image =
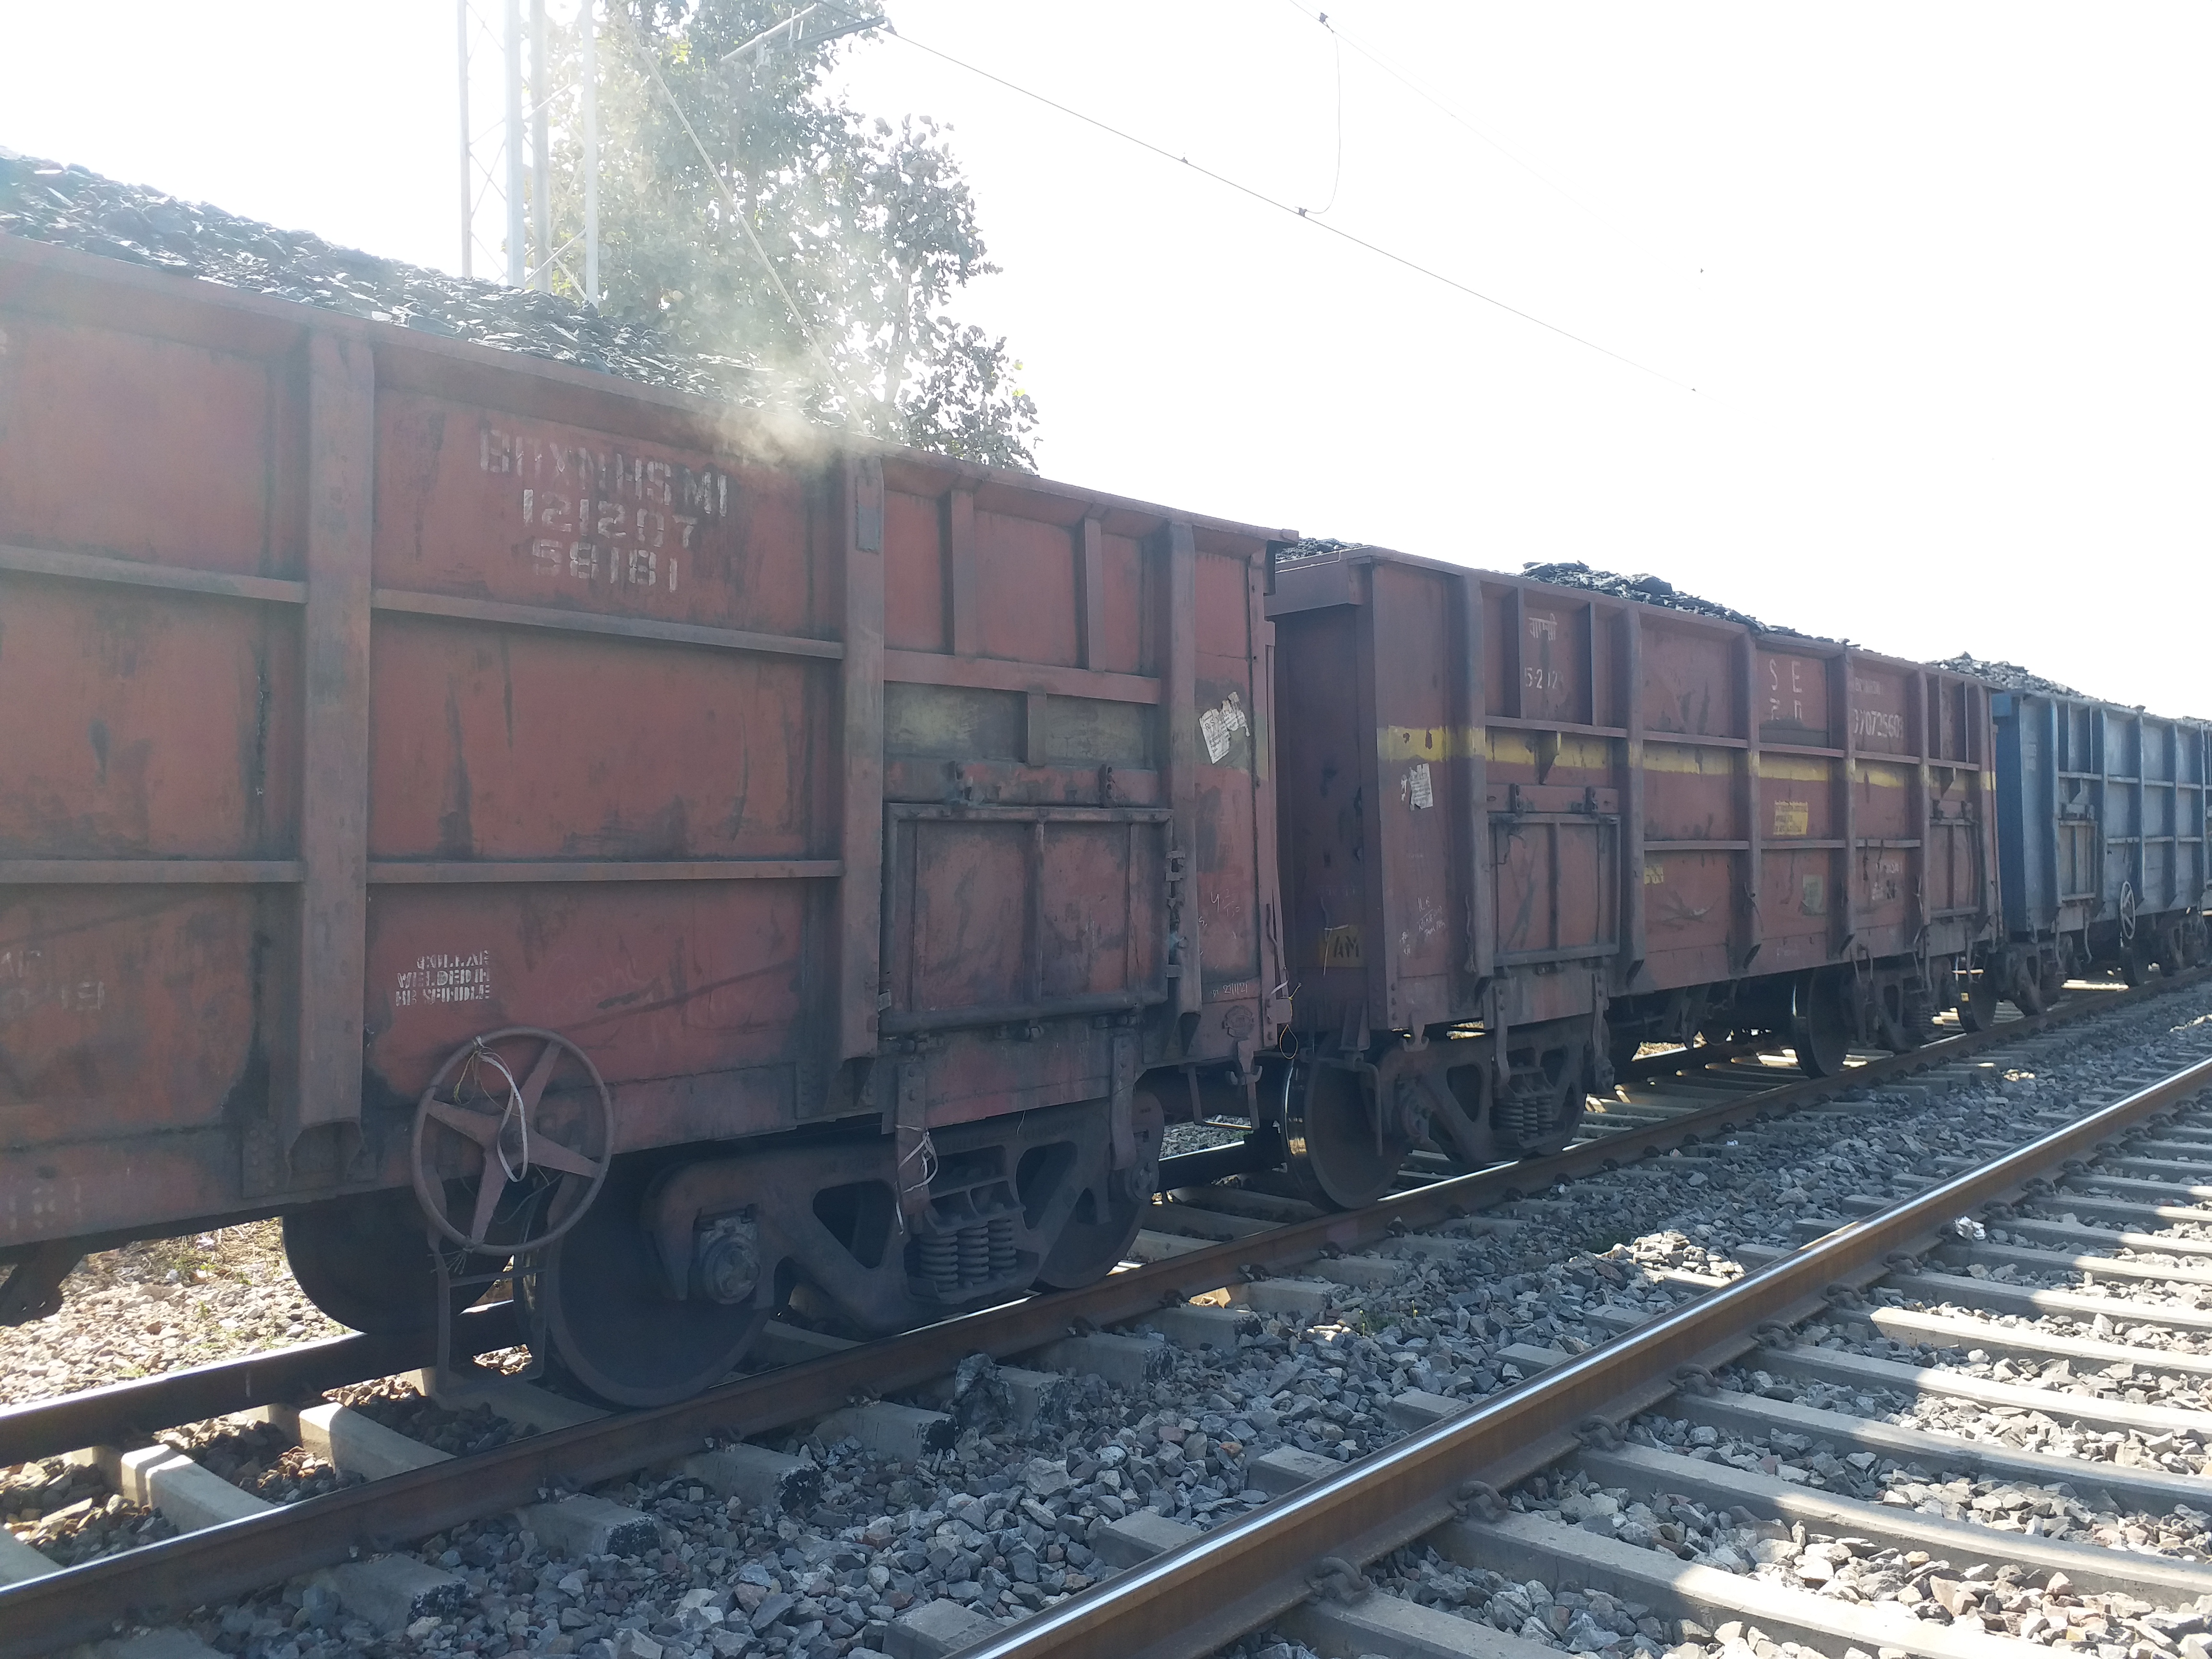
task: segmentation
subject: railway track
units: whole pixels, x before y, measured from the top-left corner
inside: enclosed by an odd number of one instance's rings
[[[2196,1391],[2212,1372],[2212,1060],[2198,1061],[1899,1202],[1869,1200],[1794,1252],[1745,1253],[1754,1270],[1597,1350],[1528,1356],[1539,1374],[1468,1407],[1443,1412],[1398,1444],[965,1651],[966,1658],[1200,1654],[1273,1622],[1322,1653],[1480,1654],[1488,1659],[1554,1651],[1516,1632],[1554,1608],[1553,1634],[1585,1618],[1589,1651],[1626,1649],[1639,1620],[1654,1630],[1726,1634],[1725,1645],[1924,1655],[1927,1659],[2026,1654],[2035,1644],[2093,1648],[2103,1656],[2201,1651],[2212,1582],[2204,1551],[2211,1415]],[[2122,1382],[2162,1376],[2185,1382],[2186,1407],[2156,1403],[2146,1389],[2067,1386],[2098,1376]],[[1891,1421],[1883,1397],[1948,1419],[1948,1432]],[[1742,1541],[1765,1577],[1699,1563]],[[1475,1620],[1438,1606],[1478,1601],[1492,1617]],[[1389,1558],[1397,1595],[1364,1570]]]
[[[772,1492],[794,1469],[738,1443],[823,1415],[824,1403],[926,1389],[978,1352],[1004,1358],[1042,1353],[1048,1366],[1113,1376],[1132,1362],[1131,1340],[1090,1331],[1143,1319],[1177,1340],[1233,1345],[1249,1310],[1190,1305],[1189,1298],[1260,1277],[1243,1299],[1297,1307],[1296,1281],[1271,1297],[1264,1278],[1322,1260],[1322,1282],[1355,1282],[1366,1267],[1325,1265],[1328,1256],[1389,1244],[1395,1236],[1452,1225],[1463,1233],[1498,1224],[1472,1217],[1574,1177],[1724,1133],[1760,1116],[1930,1071],[1955,1073],[1987,1049],[2022,1042],[2090,1012],[2137,1006],[2143,994],[2087,992],[2053,1014],[1869,1063],[1827,1083],[1745,1088],[1755,1057],[1732,1057],[1717,1074],[1655,1092],[1664,1103],[1647,1105],[1632,1089],[1600,1112],[1591,1137],[1549,1160],[1422,1182],[1365,1212],[1295,1217],[1281,1196],[1248,1188],[1174,1192],[1146,1248],[1158,1258],[1086,1290],[1035,1299],[860,1348],[785,1330],[775,1358],[817,1357],[738,1381],[679,1406],[600,1418],[525,1389],[485,1395],[538,1431],[463,1460],[422,1455],[339,1408],[296,1406],[302,1395],[423,1358],[366,1339],[346,1339],[0,1413],[0,1462],[145,1443],[153,1429],[228,1413],[258,1409],[327,1455],[381,1479],[264,1513],[238,1506],[185,1535],[56,1573],[16,1557],[0,1574],[41,1573],[0,1593],[0,1655],[30,1654],[162,1618],[508,1509],[535,1515],[550,1539],[592,1508],[575,1499],[545,1511],[555,1497],[630,1471],[721,1453],[698,1479],[741,1496]],[[1093,1627],[1111,1631],[1171,1558],[1059,1604],[1046,1614],[1070,1640]],[[101,1453],[114,1483],[147,1497],[198,1486],[187,1459],[145,1451]],[[381,1581],[354,1564],[354,1600],[437,1605],[453,1576],[392,1567]],[[1486,1420],[1529,1390],[1589,1393],[1587,1355],[1487,1402],[1474,1413]],[[902,1432],[927,1438],[928,1413],[862,1407],[853,1425],[890,1448]],[[1264,1516],[1285,1522],[1348,1475],[1331,1474],[1321,1488],[1207,1535],[1210,1553]],[[507,1316],[495,1308],[471,1316],[479,1348],[512,1340]],[[599,1518],[576,1536],[604,1548],[629,1519],[592,1510]],[[1262,1472],[1258,1493],[1314,1469],[1291,1457]],[[1327,1553],[1351,1562],[1373,1559],[1346,1533]],[[1418,1419],[1423,1402],[1408,1400],[1393,1415],[1402,1425]],[[1394,1467],[1426,1431],[1379,1455]],[[1692,1291],[1709,1288],[1691,1273],[1674,1277]],[[1628,1347],[1643,1354],[1655,1338],[1644,1332]],[[1548,1362],[1533,1352],[1519,1358],[1530,1369]],[[1115,1543],[1133,1559],[1143,1540]]]

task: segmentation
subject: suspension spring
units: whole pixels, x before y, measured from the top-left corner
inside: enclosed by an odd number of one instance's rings
[[[987,1224],[978,1223],[960,1229],[957,1235],[958,1282],[964,1287],[986,1283],[989,1276],[989,1254]]]
[[[994,1279],[1003,1279],[1015,1272],[1018,1260],[1014,1244],[1013,1217],[1010,1216],[993,1217],[988,1223],[988,1255],[990,1277]]]
[[[956,1242],[952,1237],[939,1235],[922,1237],[917,1240],[917,1252],[921,1276],[939,1294],[950,1295],[959,1287],[960,1273]]]

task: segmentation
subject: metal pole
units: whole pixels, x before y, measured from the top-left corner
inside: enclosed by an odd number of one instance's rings
[[[545,0],[532,0],[531,100],[533,159],[532,188],[535,241],[535,270],[530,285],[541,291],[551,291],[551,214],[550,184],[550,112],[548,108],[547,27]]]
[[[472,201],[473,198],[472,160],[470,105],[470,0],[456,0],[459,82],[459,195],[461,245],[460,273],[465,279],[472,278],[473,228]]]
[[[522,106],[522,28],[520,0],[507,0],[505,9],[504,75],[505,87],[507,247],[507,283],[512,287],[520,288],[525,282],[526,229],[525,214],[524,159],[525,138]]]
[[[599,255],[599,165],[596,111],[596,0],[583,0],[581,9],[581,111],[584,181],[584,258],[586,298],[596,305],[600,296]]]

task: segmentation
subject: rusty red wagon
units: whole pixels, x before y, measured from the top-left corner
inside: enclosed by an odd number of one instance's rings
[[[458,1267],[544,1246],[539,1295],[557,1350],[591,1388],[623,1401],[673,1398],[726,1371],[775,1307],[796,1299],[862,1330],[884,1330],[1036,1285],[1081,1283],[1120,1259],[1151,1196],[1164,1119],[1206,1098],[1241,1103],[1279,1021],[1264,592],[1272,532],[901,450],[790,432],[727,405],[3,236],[0,240],[0,1186],[5,1317],[38,1313],[83,1250],[250,1215],[283,1213],[298,1276],[334,1316],[364,1328],[422,1322],[441,1307],[426,1224]]]
[[[1285,929],[1298,1059],[1274,1069],[1269,1088],[1315,1195],[1354,1204],[1380,1194],[1412,1146],[1427,1141],[1468,1165],[1555,1148],[1575,1131],[1586,1097],[1644,1044],[1782,1034],[1808,1073],[1832,1073],[1854,1042],[1903,1048],[1923,1039],[1935,1013],[1956,1006],[1971,1024],[1993,1018],[1999,983],[1978,968],[1997,921],[1990,691],[1972,678],[1716,618],[1367,548],[1332,548],[1283,561],[1269,611],[1276,627],[1276,744]]]

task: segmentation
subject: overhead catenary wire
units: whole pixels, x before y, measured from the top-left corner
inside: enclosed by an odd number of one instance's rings
[[[910,47],[1048,107],[1169,161],[1175,162],[1257,203],[1292,216],[1401,267],[1683,391],[1695,393],[1696,387],[1614,349],[1479,289],[1408,257],[1316,216],[1310,212],[1101,119],[893,29],[886,33]]]
[[[1341,147],[1341,50],[1347,46],[1364,58],[1378,70],[1407,88],[1444,115],[1583,212],[1617,234],[1622,234],[1612,222],[1475,124],[1427,88],[1339,28],[1328,12],[1310,10],[1302,0],[1285,1],[1309,21],[1316,22],[1331,35],[1338,49],[1339,143]]]
[[[633,51],[651,77],[698,154],[708,174],[720,190],[732,220],[738,224],[774,288],[785,304],[831,389],[842,392],[847,390],[842,374],[822,346],[810,319],[799,307],[758,238],[729,183],[725,179],[662,75],[654,54],[644,42],[632,41]]]
[[[1334,41],[1335,118],[1335,145],[1331,190],[1325,205],[1312,210],[1316,214],[1326,214],[1333,210],[1340,188],[1342,169],[1344,139],[1342,41]]]

